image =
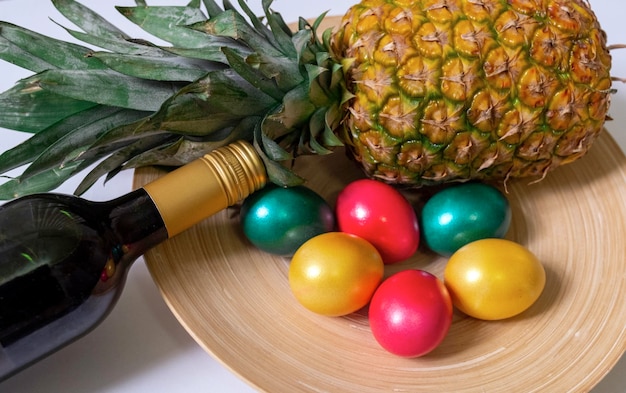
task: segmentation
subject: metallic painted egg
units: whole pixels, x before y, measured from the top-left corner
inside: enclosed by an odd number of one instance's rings
[[[256,247],[269,253],[285,256],[290,256],[305,242],[311,238],[320,234],[334,230],[335,226],[335,219],[333,210],[321,196],[307,187],[301,186],[286,188],[270,185],[250,196],[243,203],[241,213],[241,222],[244,234]]]
[[[427,201],[422,211],[421,228],[425,243],[432,251],[445,256],[449,256],[464,245],[476,240],[487,238],[501,238],[505,236],[510,226],[512,213],[508,200],[497,188],[483,183],[466,183],[447,188],[437,193]]]

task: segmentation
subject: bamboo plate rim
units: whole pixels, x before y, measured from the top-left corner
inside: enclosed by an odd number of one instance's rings
[[[263,253],[247,243],[238,225],[236,209],[228,209],[148,252],[144,257],[150,272],[171,310],[197,343],[233,372],[260,391],[363,392],[393,391],[428,392],[478,392],[589,391],[604,377],[621,357],[626,348],[626,252],[626,157],[611,137],[605,130],[584,158],[555,170],[538,184],[529,185],[527,180],[514,181],[509,186],[509,198],[513,211],[513,222],[507,237],[526,246],[540,258],[547,270],[547,287],[536,304],[520,316],[497,322],[478,321],[456,312],[449,335],[436,350],[421,358],[405,359],[388,354],[378,346],[370,333],[365,311],[338,318],[318,316],[302,308],[291,295],[287,278],[288,260]],[[306,157],[295,166],[309,181],[308,186],[321,193],[331,202],[341,187],[361,174],[343,154],[335,153],[327,157]],[[386,275],[407,268],[421,268],[441,277],[445,260],[421,248],[408,262],[387,266]],[[155,168],[143,168],[135,173],[135,186],[139,186],[161,175]]]

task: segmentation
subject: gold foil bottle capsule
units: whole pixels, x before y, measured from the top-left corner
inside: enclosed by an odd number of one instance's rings
[[[164,221],[169,237],[174,236],[204,219],[244,199],[250,194],[266,185],[267,179],[266,171],[262,161],[250,143],[243,141],[238,141],[220,148],[148,184],[144,188],[151,197]]]

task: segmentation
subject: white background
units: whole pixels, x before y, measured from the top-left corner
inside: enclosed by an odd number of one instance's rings
[[[248,393],[255,390],[202,350],[178,323],[166,306],[146,269],[143,260],[139,259],[131,269],[125,289],[116,307],[106,321],[90,334],[6,381],[0,384],[0,392],[63,392],[67,393],[84,392],[190,392]],[[0,19],[30,28],[41,33],[69,40],[68,35],[48,18],[73,28],[47,0],[0,0]],[[314,17],[328,9],[330,15],[340,15],[357,0],[275,0],[273,8],[281,12],[286,20],[293,21],[299,16]],[[609,44],[626,43],[626,2],[591,0],[592,5],[609,38]],[[150,38],[118,14],[113,5],[135,5],[131,0],[84,0],[83,3],[115,23],[132,36]],[[611,113],[614,120],[606,126],[622,148],[626,150],[626,85],[617,83],[616,88],[620,90],[613,98]],[[125,171],[104,186],[100,182],[84,196],[92,200],[108,200],[131,190],[132,171]],[[609,375],[594,389],[592,393],[615,393],[626,392],[626,359],[622,359]],[[15,81],[30,73],[0,61],[0,92],[10,88]],[[28,136],[0,129],[0,152],[8,149]],[[626,50],[613,52],[614,64],[612,74],[626,78]],[[185,5],[185,0],[148,0],[149,5]],[[70,181],[58,191],[72,192],[78,181]],[[249,0],[250,7],[260,14],[260,0]]]

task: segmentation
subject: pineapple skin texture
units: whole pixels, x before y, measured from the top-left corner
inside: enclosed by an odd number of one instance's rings
[[[332,51],[342,63],[352,98],[347,104],[341,136],[347,145],[349,154],[361,165],[368,176],[393,184],[419,186],[466,180],[505,181],[511,178],[530,177],[541,180],[554,168],[582,157],[602,130],[609,109],[611,89],[611,59],[606,43],[606,37],[588,3],[582,0],[364,0],[347,11],[332,39]]]

